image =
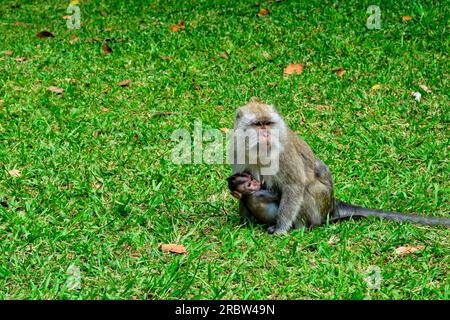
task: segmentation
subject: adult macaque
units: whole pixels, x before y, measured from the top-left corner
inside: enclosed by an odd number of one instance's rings
[[[360,217],[375,216],[398,221],[407,221],[430,225],[437,225],[450,226],[450,219],[444,218],[435,218],[389,212],[359,207],[339,201],[334,198],[331,172],[323,162],[317,158],[309,146],[290,129],[274,107],[253,98],[249,103],[237,110],[234,126],[233,157],[239,151],[235,144],[239,137],[239,132],[250,132],[247,137],[249,141],[245,144],[243,161],[237,161],[233,158],[233,174],[243,174],[241,181],[250,182],[246,189],[252,192],[248,194],[242,193],[233,195],[240,198],[239,210],[242,218],[253,216],[262,221],[271,224],[268,232],[282,234],[293,228],[302,226],[311,227],[321,225],[329,221],[334,221],[351,217]],[[278,171],[268,174],[265,170],[268,159],[277,163]],[[262,157],[259,151],[265,148],[269,151],[268,157]],[[269,206],[271,202],[279,207],[274,217],[273,206]],[[265,189],[260,191],[261,185],[260,181],[264,181]],[[262,206],[258,207],[258,201],[262,201]],[[270,207],[269,211],[262,210]]]

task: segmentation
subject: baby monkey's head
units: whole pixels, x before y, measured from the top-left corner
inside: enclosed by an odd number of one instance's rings
[[[227,178],[229,188],[232,193],[232,196],[238,199],[241,199],[243,195],[247,195],[252,193],[261,189],[261,182],[253,178],[252,175],[246,172],[241,173],[237,173]]]

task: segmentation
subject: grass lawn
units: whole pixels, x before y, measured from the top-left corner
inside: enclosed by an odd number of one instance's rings
[[[167,1],[79,1],[81,28],[69,30],[64,19],[69,1],[2,0],[0,10],[0,299],[450,299],[449,263],[449,229],[397,223],[375,219],[342,222],[308,231],[295,231],[286,236],[270,236],[261,225],[240,226],[236,203],[228,193],[225,179],[231,172],[230,165],[177,165],[171,161],[173,130],[185,128],[192,132],[196,119],[202,122],[203,129],[231,128],[236,108],[255,96],[276,105],[294,131],[303,137],[333,172],[337,198],[368,207],[447,218],[450,210],[449,153],[450,122],[449,79],[449,8],[445,1],[346,1],[340,5],[332,1]],[[378,4],[381,11],[381,30],[366,28],[368,5]],[[381,281],[379,289],[368,289],[366,270],[372,266],[380,269]],[[182,244],[188,249],[186,254],[163,253],[157,246],[162,243]],[[300,74],[283,77],[283,69],[290,63],[302,63],[306,69]],[[81,287],[73,290],[68,280],[73,267],[80,269]],[[394,250],[405,245],[420,248],[415,253],[399,255]],[[40,38],[35,35],[43,30],[54,33],[54,37]],[[174,33],[170,28],[184,19],[186,24]],[[61,95],[47,90],[51,85],[65,90]],[[269,15],[256,16],[262,7],[271,10]],[[105,39],[112,52],[106,55],[102,49]],[[415,90],[423,95],[419,103],[411,95]],[[127,87],[116,84],[127,79],[132,81]],[[346,71],[338,78],[336,68]]]

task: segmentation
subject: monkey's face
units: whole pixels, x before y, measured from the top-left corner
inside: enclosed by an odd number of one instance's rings
[[[261,189],[261,184],[258,180],[254,179],[250,179],[247,181],[243,181],[242,184],[237,187],[237,191],[241,193],[242,194],[250,194]]]
[[[248,104],[237,109],[234,129],[238,140],[244,140],[248,139],[248,145],[246,145],[246,150],[249,154],[253,154],[258,158],[259,162],[267,163],[270,158],[277,156],[281,150],[279,141],[280,135],[284,134],[285,130],[284,122],[279,114],[273,106],[258,101],[252,100]],[[266,160],[261,160],[262,155]]]

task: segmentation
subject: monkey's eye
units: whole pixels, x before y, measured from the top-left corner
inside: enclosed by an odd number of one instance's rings
[[[254,125],[257,126],[271,126],[275,123],[271,121],[258,121],[260,122],[255,122]]]
[[[247,187],[250,187],[251,186],[251,182],[248,182],[247,185]]]

